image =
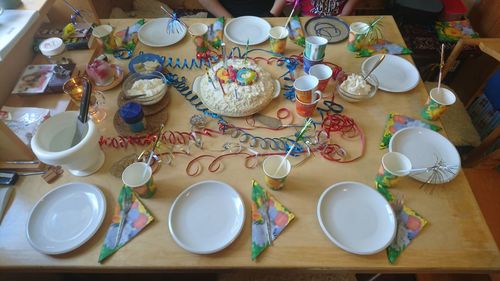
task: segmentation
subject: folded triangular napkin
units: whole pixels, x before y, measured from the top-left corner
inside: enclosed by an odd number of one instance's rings
[[[390,263],[394,264],[403,251],[408,247],[411,242],[422,230],[428,223],[428,221],[414,210],[405,205],[404,204],[399,213],[396,213],[397,227],[396,236],[390,245],[386,249],[387,257]],[[395,197],[388,189],[383,186],[378,186],[377,189],[390,203],[394,203]]]
[[[113,219],[106,235],[105,240],[100,252],[98,262],[100,263],[113,254],[131,240],[143,229],[155,219],[129,187],[123,186],[118,199],[118,203],[115,208]],[[121,235],[119,241],[116,240],[119,232],[120,224],[122,220],[122,211],[126,206],[125,201],[128,197],[131,203],[130,208],[126,214],[126,218],[123,223]]]
[[[269,194],[254,180],[252,182],[253,187],[252,192],[252,236],[251,257],[254,261],[266,248],[270,246],[269,240],[274,241],[289,223],[291,221],[295,218],[295,215],[274,198],[276,197]]]
[[[356,57],[367,57],[371,56],[375,54],[383,54],[402,55],[411,54],[412,52],[411,50],[403,46],[383,39],[379,39],[372,44],[367,46],[362,47],[359,51],[356,52]]]

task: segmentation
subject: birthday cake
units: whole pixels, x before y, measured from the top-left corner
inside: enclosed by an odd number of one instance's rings
[[[275,96],[277,84],[269,72],[264,71],[261,67],[254,63],[243,59],[231,59],[227,61],[227,67],[224,67],[224,63],[220,62],[212,67],[208,72],[200,77],[198,95],[207,108],[214,112],[225,116],[238,117],[247,116],[255,113],[266,107]]]

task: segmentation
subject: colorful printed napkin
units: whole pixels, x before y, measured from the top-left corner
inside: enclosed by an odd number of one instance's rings
[[[356,57],[369,57],[375,54],[383,54],[402,55],[411,54],[412,52],[411,50],[401,45],[388,41],[384,39],[379,39],[374,43],[367,46],[363,46],[360,50],[356,52]]]
[[[137,21],[137,22],[130,26],[125,29],[118,32],[114,35],[117,48],[124,48],[131,51],[134,51],[138,41],[138,32],[141,26],[144,25],[145,21],[144,19],[141,19]]]
[[[143,229],[155,219],[129,187],[123,186],[118,199],[119,204],[116,205],[114,215],[110,226],[106,235],[105,240],[100,252],[98,262],[100,263],[113,254],[131,240]],[[124,205],[124,199],[131,196],[132,203],[130,209],[127,214],[123,227],[120,239],[116,246],[115,244],[119,229],[120,222],[122,218],[121,214],[121,210]]]
[[[420,127],[427,128],[432,130],[437,131],[441,130],[441,127],[422,121],[411,118],[403,115],[399,115],[394,113],[389,113],[388,120],[386,124],[381,142],[379,145],[380,149],[384,149],[388,147],[390,140],[395,133],[401,129],[409,127]]]
[[[223,38],[223,34],[224,24],[225,20],[224,17],[220,17],[216,19],[216,20],[213,24],[209,26],[208,34],[207,35],[207,39],[210,45],[214,48],[218,50],[220,48]]]
[[[254,261],[270,244],[268,240],[268,225],[265,220],[269,217],[270,227],[270,237],[273,242],[276,239],[284,229],[296,216],[291,212],[266,191],[254,180],[252,182],[253,187],[252,192],[252,234],[251,257]]]
[[[396,260],[415,238],[428,223],[429,222],[415,211],[404,204],[399,214],[395,214],[397,222],[397,231],[395,239],[392,242],[386,249],[387,256],[390,263],[394,264]],[[395,199],[393,194],[389,190],[382,186],[378,186],[377,189],[388,201],[392,203]]]
[[[478,33],[473,30],[469,20],[465,19],[466,20],[456,21],[440,22],[436,22],[435,28],[438,36],[439,41],[444,42],[449,42],[453,43],[457,42],[460,38],[475,38],[479,37]]]

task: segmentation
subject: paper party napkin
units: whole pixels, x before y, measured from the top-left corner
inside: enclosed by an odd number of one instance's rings
[[[131,51],[134,51],[138,41],[138,32],[141,26],[144,25],[145,21],[144,19],[141,19],[137,21],[137,22],[130,26],[125,29],[118,32],[114,35],[117,47],[118,48],[124,48]]]
[[[380,149],[387,148],[391,138],[398,130],[409,127],[420,127],[427,128],[432,130],[437,131],[441,130],[441,127],[422,121],[411,118],[403,115],[399,115],[394,113],[389,113],[387,122],[384,131],[382,139],[379,145]]]
[[[251,257],[254,261],[266,248],[270,246],[268,239],[268,224],[265,219],[269,218],[270,226],[270,237],[273,242],[276,239],[288,224],[294,219],[295,215],[274,198],[276,197],[269,194],[254,180],[252,182],[253,187],[252,192],[252,234]]]
[[[105,237],[105,241],[100,251],[98,262],[100,263],[113,254],[131,240],[143,229],[155,219],[148,210],[144,206],[129,187],[123,186],[118,199],[119,204],[116,205],[112,222]],[[117,244],[116,240],[119,230],[119,226],[122,219],[121,212],[122,209],[125,205],[123,200],[128,197],[132,203],[124,221],[121,236]]]
[[[359,51],[356,52],[356,57],[367,57],[371,56],[375,54],[382,54],[402,55],[411,54],[412,52],[411,50],[405,47],[395,43],[382,39],[378,39],[376,42],[370,45],[362,47]]]
[[[460,38],[475,38],[479,37],[478,33],[474,31],[468,19],[458,21],[440,22],[436,22],[436,27],[435,25],[436,32],[438,36],[439,41],[444,42],[449,42],[453,43],[457,42]]]
[[[396,213],[397,227],[396,237],[392,242],[386,249],[387,256],[390,263],[393,264],[403,251],[408,247],[411,242],[421,231],[428,223],[426,219],[417,213],[417,212],[405,205],[403,207],[400,212],[401,213]],[[389,202],[393,203],[395,199],[394,195],[386,188],[378,185],[377,189]]]

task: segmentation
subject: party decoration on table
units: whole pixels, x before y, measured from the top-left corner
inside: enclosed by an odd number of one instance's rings
[[[208,41],[210,45],[214,48],[218,50],[220,48],[223,38],[223,34],[224,24],[225,20],[224,17],[218,17],[213,24],[209,26],[208,35]]]
[[[435,28],[439,41],[444,42],[449,42],[453,43],[457,42],[460,38],[478,38],[479,34],[473,30],[469,20],[465,19],[460,21],[436,22]]]
[[[116,44],[117,50],[123,49],[125,50],[134,51],[138,41],[138,34],[140,27],[144,25],[145,21],[144,19],[141,19],[129,26],[123,30],[119,31],[114,35]]]
[[[397,223],[397,231],[396,236],[392,243],[387,247],[386,251],[388,259],[391,264],[395,264],[396,260],[428,223],[428,220],[423,217],[414,210],[405,205],[401,197],[395,195],[386,188],[379,186],[377,189],[391,204],[395,212]]]
[[[394,113],[389,113],[388,117],[382,138],[381,142],[379,145],[380,149],[384,149],[388,147],[390,140],[395,133],[401,129],[409,127],[420,127],[427,128],[432,130],[437,131],[441,130],[441,127],[403,115],[401,115]]]
[[[183,30],[181,29],[186,29],[188,28],[186,24],[182,21],[175,11],[169,12],[165,7],[161,6],[160,7],[170,18],[167,25],[167,32],[170,33],[179,33]]]
[[[370,22],[368,24],[367,32],[363,34],[361,34],[362,39],[365,43],[369,45],[378,40],[383,38],[382,29],[383,25],[381,21],[383,18],[383,16],[378,16],[377,18]]]
[[[285,228],[295,217],[293,213],[285,207],[271,195],[266,191],[254,180],[252,182],[252,235],[251,256],[252,260],[256,260],[259,255],[280,235]]]
[[[80,10],[76,8],[72,5],[66,0],[63,0],[63,1],[69,9],[71,9],[73,12],[70,17],[70,22],[75,26],[77,26],[78,25],[77,20],[79,18],[84,21],[87,25],[91,26],[94,25],[90,23],[88,19],[87,21],[86,15],[87,17],[91,14],[89,12],[84,10]]]
[[[116,205],[112,222],[105,237],[105,241],[102,247],[99,255],[98,262],[101,263],[121,248],[132,239],[149,224],[155,219],[129,187],[122,187],[122,188],[118,198],[118,204]]]
[[[294,149],[297,143],[303,139],[304,135],[307,130],[311,125],[313,121],[313,119],[311,118],[307,118],[304,125],[296,136],[295,141],[292,145],[288,150],[285,156],[281,161],[276,170],[274,174],[277,174],[286,162],[287,159],[290,155]]]
[[[293,16],[290,21],[287,27],[287,28],[289,32],[289,38],[296,44],[302,47],[305,47],[305,37],[300,20],[298,16]]]
[[[404,205],[402,210],[397,216],[397,223],[398,227],[396,237],[386,250],[388,259],[391,264],[395,264],[396,260],[428,223],[427,220],[412,209]]]
[[[362,46],[361,49],[356,51],[356,57],[367,57],[371,56],[375,54],[384,54],[403,55],[412,54],[411,50],[401,45],[388,41],[384,39],[378,39],[367,45]]]
[[[308,20],[305,25],[305,30],[308,36],[320,36],[327,39],[329,43],[336,43],[344,40],[348,37],[349,33],[349,27],[347,23],[337,17],[331,16],[320,16],[318,17],[314,17]]]
[[[342,114],[327,114],[323,120],[321,125],[321,129],[317,134],[318,142],[319,144],[318,149],[323,157],[328,160],[341,163],[347,163],[352,162],[360,158],[364,155],[365,145],[365,136],[362,130],[355,122],[352,118]],[[333,141],[334,135],[340,135],[343,139],[356,141],[360,141],[360,153],[356,156],[347,157],[350,156],[345,149]]]

